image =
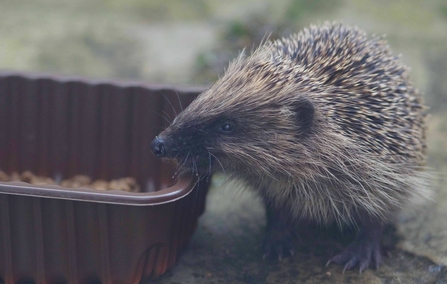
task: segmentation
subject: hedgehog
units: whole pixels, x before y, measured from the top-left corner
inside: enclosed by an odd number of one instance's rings
[[[391,51],[383,37],[369,37],[358,28],[339,23],[326,23],[312,26],[296,34],[277,40],[265,42],[248,56],[243,52],[231,63],[222,77],[199,96],[174,119],[172,123],[153,140],[150,146],[156,157],[175,160],[180,169],[191,170],[202,177],[219,171],[244,182],[261,196],[265,204],[267,220],[265,239],[263,243],[264,257],[294,255],[293,228],[295,224],[309,223],[327,226],[337,225],[341,228],[348,226],[357,228],[357,234],[353,242],[327,262],[343,265],[343,271],[358,267],[360,273],[371,266],[378,268],[382,260],[380,242],[384,226],[392,222],[403,208],[427,199],[431,192],[424,173],[426,146],[426,110],[421,95],[409,80],[408,70]]]

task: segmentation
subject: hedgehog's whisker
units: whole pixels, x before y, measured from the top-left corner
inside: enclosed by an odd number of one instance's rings
[[[181,167],[184,167],[187,162],[188,159],[190,154],[190,149],[187,154],[182,160]]]
[[[191,151],[189,149],[188,152],[184,159],[184,161],[183,166],[184,166],[188,158]]]
[[[226,174],[225,169],[223,166],[223,165],[217,157],[210,152],[209,153],[219,164],[224,174]]]
[[[192,159],[192,163],[191,168],[192,172],[196,174],[198,173],[197,168],[196,161],[196,157],[193,157]]]
[[[182,145],[182,147],[178,152],[173,158],[174,159],[176,159],[181,152],[182,154],[182,152],[185,147],[185,145]],[[188,154],[190,151],[189,149]]]
[[[179,164],[179,165],[175,173],[174,172],[174,177],[178,175],[180,171],[185,165],[189,156],[190,151],[188,151],[187,155],[183,158],[182,159]]]
[[[159,92],[168,103],[170,105],[175,116],[177,116],[177,112],[175,108],[171,102],[170,101],[165,94],[160,91]]]
[[[161,112],[167,116],[168,119],[169,117],[169,122],[168,120],[169,124],[172,122],[172,118],[171,117],[167,112],[163,111]]]
[[[212,171],[212,159],[211,154],[208,150],[209,165],[208,166],[208,174],[211,175]]]
[[[199,169],[198,158],[197,156],[194,163],[195,169],[195,173],[198,175],[200,175]]]
[[[182,110],[183,112],[183,108],[182,103],[180,97],[177,91],[175,90],[174,90],[176,94],[179,104],[181,112]]]
[[[149,111],[161,117],[169,124],[171,124],[172,119],[171,118],[167,113],[163,111],[163,113],[164,115],[161,114],[155,111]]]

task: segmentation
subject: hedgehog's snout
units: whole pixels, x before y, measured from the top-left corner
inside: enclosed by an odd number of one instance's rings
[[[176,143],[174,143],[170,137],[165,137],[161,135],[159,135],[151,142],[150,147],[155,156],[159,158],[173,158],[177,157],[179,153],[179,149]]]
[[[151,142],[150,147],[155,156],[159,158],[166,157],[167,153],[167,149],[164,140],[158,136]]]

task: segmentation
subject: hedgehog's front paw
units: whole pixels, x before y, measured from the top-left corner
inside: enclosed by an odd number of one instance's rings
[[[343,265],[344,263],[343,273],[347,270],[351,269],[358,265],[359,267],[359,273],[361,273],[373,263],[374,263],[376,269],[378,268],[382,260],[379,241],[375,238],[369,239],[363,239],[357,238],[354,242],[350,244],[347,248],[340,253],[333,257],[327,262],[326,266],[333,262],[339,264]]]
[[[266,233],[263,244],[263,259],[273,256],[277,256],[280,262],[284,256],[294,256],[295,252],[294,236],[288,228],[283,230],[274,230]]]

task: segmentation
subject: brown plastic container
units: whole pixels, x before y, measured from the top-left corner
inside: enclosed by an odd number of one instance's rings
[[[198,94],[201,89],[178,89],[133,83],[98,81],[12,73],[0,73],[0,169],[8,173],[29,170],[36,174],[60,180],[84,173],[94,179],[136,178],[143,192],[135,193],[120,191],[99,191],[87,188],[75,189],[64,188],[56,185],[37,185],[15,182],[0,182],[0,278],[5,284],[22,283],[138,283],[157,277],[173,266],[179,253],[190,237],[203,210],[208,185],[206,179],[198,182],[196,177],[186,173],[176,181],[172,181],[173,170],[168,163],[163,163],[150,152],[149,143],[168,123],[162,116],[172,118]]]

